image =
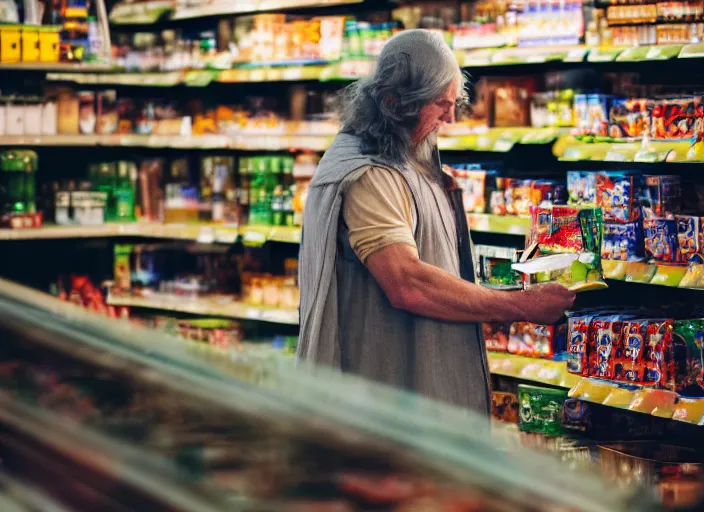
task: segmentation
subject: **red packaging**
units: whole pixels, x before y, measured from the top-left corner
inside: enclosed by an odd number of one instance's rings
[[[672,320],[666,320],[664,321],[656,321],[649,324],[647,330],[647,342],[645,346],[644,356],[645,372],[643,386],[649,386],[658,387],[671,390],[675,390],[676,384],[675,362],[672,341]]]
[[[487,351],[503,352],[507,352],[508,350],[510,323],[484,323],[482,324],[486,347]]]
[[[567,369],[571,373],[586,377],[589,373],[588,354],[590,325],[594,316],[583,316],[581,317],[570,317],[568,321],[567,352]]]
[[[615,380],[637,384],[644,384],[645,372],[644,354],[647,337],[648,320],[631,320],[623,323],[621,340],[618,344],[614,354],[614,358],[615,368],[614,373]]]
[[[583,250],[581,230],[578,216],[580,208],[565,206],[554,206],[546,208],[532,208],[533,240],[538,243],[541,252],[548,253],[579,252]]]
[[[588,353],[589,369],[589,376],[605,379],[613,379],[615,371],[614,351],[620,348],[623,324],[623,320],[617,320],[605,318],[598,318],[593,321],[590,327]]]

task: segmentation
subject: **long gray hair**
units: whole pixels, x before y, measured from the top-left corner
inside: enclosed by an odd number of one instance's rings
[[[343,131],[361,137],[366,152],[374,152],[393,161],[403,161],[413,154],[411,135],[419,120],[419,114],[422,107],[442,96],[454,81],[458,84],[458,94],[464,94],[466,78],[461,72],[453,54],[440,34],[424,30],[409,30],[400,33],[388,41],[382,51],[373,74],[350,85],[343,92],[340,117]]]

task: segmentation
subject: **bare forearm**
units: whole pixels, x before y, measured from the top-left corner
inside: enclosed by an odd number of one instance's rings
[[[412,269],[408,269],[399,306],[413,313],[444,321],[471,322],[503,322],[523,320],[525,316],[523,293],[518,291],[504,291],[492,290],[460,279],[434,266],[420,262]]]

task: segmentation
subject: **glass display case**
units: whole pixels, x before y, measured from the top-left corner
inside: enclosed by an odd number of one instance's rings
[[[596,473],[566,470],[556,459],[519,448],[508,431],[466,411],[325,369],[298,366],[291,359],[251,357],[246,353],[202,351],[175,337],[95,315],[67,303],[5,281],[0,281],[0,378],[3,384],[0,393],[0,502],[32,498],[55,501],[57,510],[147,510],[151,511],[280,510],[481,510],[620,511],[657,509],[651,492],[633,488],[629,494],[611,487]],[[42,507],[18,504],[19,510],[38,510]]]

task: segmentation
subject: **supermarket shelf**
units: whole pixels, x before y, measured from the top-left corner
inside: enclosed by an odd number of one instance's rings
[[[207,316],[212,316],[236,319],[261,321],[280,324],[295,325],[299,323],[297,310],[269,308],[251,305],[239,302],[233,301],[231,297],[225,296],[210,298],[190,298],[176,295],[154,294],[153,296],[147,297],[119,296],[109,295],[107,301],[109,305],[168,311]]]
[[[1,64],[0,69],[18,69],[56,71],[47,75],[47,80],[73,82],[81,84],[93,84],[170,87],[182,84],[204,86],[212,82],[233,83],[248,83],[307,80],[314,81],[353,80],[367,75],[373,71],[374,60],[359,58],[325,63],[317,62],[300,63],[268,62],[238,64],[231,69],[186,70],[162,72],[119,72],[109,65],[59,63],[55,64]],[[674,45],[601,49],[582,46],[542,48],[491,48],[471,50],[456,50],[455,54],[461,67],[470,68],[493,66],[535,65],[553,62],[580,63],[586,60],[591,63],[616,62],[654,62],[672,59],[704,58],[704,44]],[[141,9],[144,4],[135,2],[130,8]],[[348,4],[360,0],[348,0]]]
[[[637,262],[626,262],[611,260],[602,260],[602,267],[605,278],[615,280],[637,283],[689,289],[699,289],[704,290],[704,265],[700,264],[682,265],[659,263]]]
[[[531,218],[507,215],[503,216],[488,214],[483,214],[471,213],[467,215],[469,227],[472,231],[526,236],[530,233],[531,225]]]
[[[190,136],[168,135],[141,135],[133,134],[121,135],[117,134],[105,135],[8,135],[0,136],[0,146],[103,146],[116,147],[120,146],[139,147],[197,149],[230,149],[276,151],[300,149],[315,151],[325,151],[331,144],[336,135],[315,135],[308,132],[292,133],[254,133],[229,135],[194,135]],[[542,129],[518,127],[514,128],[489,129],[485,134],[454,137],[442,137],[439,141],[440,149],[448,151],[488,151],[507,152],[517,143],[549,143],[558,136],[558,129]]]
[[[645,144],[640,140],[632,140],[616,142],[582,142],[571,136],[563,136],[558,138],[553,147],[553,154],[563,161],[595,161],[657,163],[667,162],[688,163],[704,162],[704,143],[700,142],[693,144],[690,140],[676,141],[671,140],[665,141],[652,140]]]
[[[113,66],[109,64],[89,63],[79,63],[57,62],[52,63],[32,62],[28,63],[22,62],[16,63],[0,63],[0,72],[8,70],[39,71],[45,72],[56,71],[70,72],[73,74],[107,72],[113,70]]]
[[[132,3],[122,2],[114,7],[109,16],[111,24],[151,24],[168,14],[171,20],[185,20],[213,16],[263,12],[282,9],[290,9],[310,7],[320,7],[359,3],[364,0],[249,0],[241,1],[211,0],[207,2],[194,2],[194,6],[175,7],[174,2],[167,0],[153,0],[145,2],[136,2]]]
[[[582,378],[567,372],[566,362],[533,358],[511,354],[496,352],[488,352],[488,358],[490,373],[530,381],[566,388],[573,388]]]
[[[46,226],[34,229],[0,229],[0,240],[30,240],[53,239],[94,238],[113,238],[128,237],[155,238],[196,241],[202,243],[233,243],[241,239],[245,243],[251,245],[260,245],[268,241],[291,243],[300,243],[300,228],[294,227],[252,226],[238,226],[183,224],[136,223],[108,223],[98,226]]]
[[[495,352],[488,352],[489,367],[492,374],[500,375],[569,389],[569,396],[589,402],[694,424],[704,426],[704,398],[691,398],[681,397],[673,391],[646,388],[595,379],[585,378],[567,372],[566,363]]]

